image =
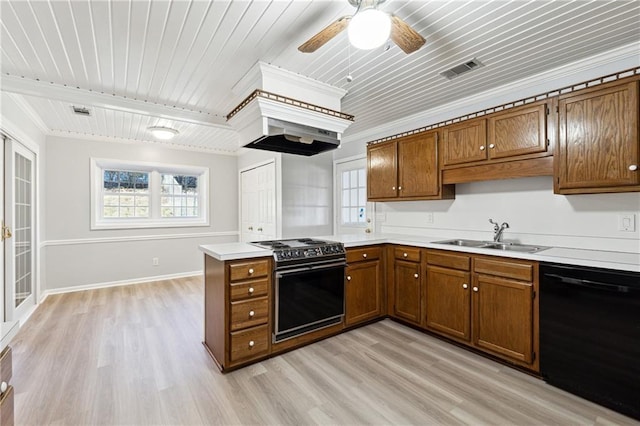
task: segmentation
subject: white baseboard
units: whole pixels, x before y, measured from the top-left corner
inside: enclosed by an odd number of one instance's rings
[[[127,280],[123,280],[90,284],[45,290],[42,294],[39,303],[42,303],[49,295],[66,293],[104,288],[119,286],[140,284],[158,281],[196,276],[203,274],[203,271],[191,271],[193,272],[188,272],[139,278]]]

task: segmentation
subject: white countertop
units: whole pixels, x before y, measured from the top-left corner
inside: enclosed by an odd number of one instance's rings
[[[12,321],[8,322],[0,322],[0,353],[6,348],[11,340],[17,333],[19,328],[18,325],[18,321]]]
[[[366,234],[349,234],[322,236],[313,238],[342,242],[346,248],[388,243],[471,253],[540,261],[545,262],[604,268],[628,271],[640,272],[640,253],[634,253],[578,249],[555,247],[534,254],[526,253],[500,251],[489,249],[452,246],[432,243],[435,241],[441,241],[446,239],[439,237],[417,236],[389,234]],[[238,259],[271,256],[273,251],[260,248],[247,243],[227,243],[200,246],[201,251],[219,260],[233,260]]]

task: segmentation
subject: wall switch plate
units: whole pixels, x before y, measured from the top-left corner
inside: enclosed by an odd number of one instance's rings
[[[635,217],[636,215],[632,213],[626,214],[618,214],[618,230],[625,232],[635,232],[636,228],[636,222]]]

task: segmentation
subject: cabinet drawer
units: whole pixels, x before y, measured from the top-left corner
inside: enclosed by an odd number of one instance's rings
[[[269,268],[269,260],[258,260],[256,261],[234,263],[229,265],[230,279],[232,281],[243,280],[243,279],[263,277],[268,275],[270,271]]]
[[[421,252],[419,248],[407,247],[394,247],[394,257],[397,259],[407,260],[409,261],[420,262]]]
[[[230,340],[231,347],[230,350],[230,360],[232,363],[257,357],[268,354],[269,342],[269,330],[267,325],[264,325],[237,332],[231,333]]]
[[[12,376],[12,352],[11,347],[7,346],[0,356],[0,383],[4,382],[9,383]]]
[[[375,260],[381,257],[381,247],[366,247],[368,248],[353,249],[349,249],[346,254],[347,263],[350,263],[367,260]]]
[[[474,272],[478,273],[509,278],[526,281],[533,281],[533,271],[534,265],[531,263],[526,263],[503,259],[497,260],[482,258],[476,258],[474,265]]]
[[[470,269],[470,257],[468,256],[458,254],[454,254],[446,252],[436,251],[427,251],[427,260],[428,264],[433,265],[449,268],[467,271],[471,270]]]
[[[254,299],[268,294],[268,278],[263,279],[246,281],[230,285],[230,297],[231,301],[236,301],[246,299]]]
[[[268,297],[263,297],[259,299],[236,302],[231,302],[231,322],[230,327],[232,331],[267,323],[268,317]]]

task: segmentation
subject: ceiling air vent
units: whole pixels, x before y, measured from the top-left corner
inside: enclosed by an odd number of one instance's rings
[[[75,114],[83,116],[91,116],[91,112],[88,108],[84,107],[71,106]]]
[[[465,73],[484,66],[480,61],[475,58],[470,61],[464,63],[454,67],[441,73],[441,75],[450,80],[455,78]]]

